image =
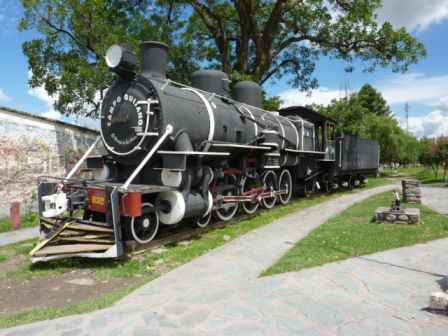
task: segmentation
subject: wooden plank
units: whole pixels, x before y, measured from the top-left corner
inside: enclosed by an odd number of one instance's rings
[[[109,237],[101,238],[95,238],[83,236],[79,237],[61,237],[60,236],[59,241],[77,242],[96,243],[112,244],[115,242],[114,239],[106,239]]]
[[[73,244],[69,245],[62,245],[48,246],[44,247],[38,251],[33,254],[34,257],[40,257],[48,255],[60,254],[73,253],[88,252],[101,251],[105,251],[110,248],[114,244]]]
[[[113,228],[109,228],[96,226],[92,225],[77,223],[72,223],[74,224],[70,225],[70,229],[71,229],[87,231],[108,232],[113,233]]]
[[[54,233],[50,238],[42,240],[43,241],[38,242],[38,243],[29,253],[30,256],[36,255],[34,254],[41,249],[47,244],[51,241],[58,237],[59,234],[71,224],[73,224],[71,222],[67,222]]]

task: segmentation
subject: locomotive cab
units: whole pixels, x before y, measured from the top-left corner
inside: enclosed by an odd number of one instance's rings
[[[326,117],[306,107],[294,106],[295,107],[290,107],[280,110],[280,115],[289,117],[293,116],[297,116],[306,120],[313,124],[315,134],[313,138],[314,142],[314,151],[324,156],[319,159],[329,161],[335,161],[336,155],[336,132],[338,125],[336,120]]]

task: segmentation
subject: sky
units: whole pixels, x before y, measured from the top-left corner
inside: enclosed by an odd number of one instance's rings
[[[419,137],[433,137],[448,134],[448,0],[384,0],[383,8],[378,11],[379,22],[388,21],[396,27],[404,27],[425,45],[428,55],[417,64],[411,66],[408,72],[404,74],[393,73],[389,68],[379,68],[373,73],[364,74],[358,66],[353,73],[344,72],[345,63],[339,61],[323,58],[317,63],[315,75],[321,86],[312,92],[310,96],[288,86],[286,79],[274,84],[269,84],[264,87],[268,95],[279,95],[284,102],[283,106],[310,104],[308,103],[327,104],[334,98],[344,97],[347,88],[351,91],[357,91],[367,82],[382,93],[403,128],[406,128],[404,105],[409,103],[409,130]],[[42,88],[29,89],[28,85],[29,73],[27,60],[22,51],[22,43],[37,37],[37,33],[32,31],[21,32],[17,31],[17,24],[23,13],[19,0],[0,0],[0,45],[2,46],[0,54],[0,105],[56,119],[67,121],[94,128],[98,128],[97,122],[90,119],[82,118],[75,119],[63,117],[53,107],[54,99]]]

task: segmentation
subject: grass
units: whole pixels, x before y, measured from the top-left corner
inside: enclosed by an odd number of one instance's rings
[[[387,177],[385,176],[394,177],[407,178],[411,178],[419,180],[424,184],[439,185],[448,185],[448,182],[444,181],[443,176],[443,168],[439,168],[438,176],[436,176],[433,170],[428,169],[424,167],[400,167],[398,170],[394,171],[387,170],[382,172],[380,176]]]
[[[157,277],[160,272],[160,266],[157,261],[163,259],[163,267],[167,270],[175,268],[192,260],[227,242],[257,228],[270,223],[294,211],[312,206],[327,200],[339,197],[341,193],[319,194],[310,199],[294,201],[288,205],[264,212],[251,219],[231,223],[224,228],[211,231],[203,235],[191,238],[191,243],[186,246],[174,245],[165,247],[168,251],[159,255],[150,252],[146,252],[136,257],[124,260],[102,260],[73,258],[44,263],[33,264],[27,259],[14,270],[7,271],[7,276],[16,278],[20,281],[28,280],[39,277],[49,277],[68,272],[74,269],[88,269],[94,272],[99,280],[114,278],[132,277],[141,276],[143,280],[137,285],[133,285],[102,297],[86,302],[61,308],[49,308],[29,311],[21,313],[0,315],[0,327],[9,327],[20,324],[33,322],[45,319],[49,319],[76,313],[81,313],[106,307],[112,304],[141,285]],[[17,255],[26,255],[34,244],[35,240],[23,242],[0,247],[0,255],[13,252]],[[368,189],[383,185],[390,184],[390,180],[383,178],[369,180]],[[366,188],[349,191],[343,194],[356,193]]]
[[[329,220],[300,241],[277,262],[261,275],[269,275],[299,270],[345,259],[400,247],[421,243],[440,238],[448,237],[448,217],[438,214],[422,205],[414,205],[421,210],[421,223],[417,225],[406,225],[378,224],[371,222],[375,209],[381,206],[388,206],[391,201],[391,193],[387,192],[369,198],[351,207],[339,215]]]
[[[22,216],[21,217],[21,228],[26,228],[33,227],[38,225],[38,216],[37,212],[32,212],[34,213],[29,213]],[[4,218],[0,218],[0,233],[3,232],[7,232],[12,231],[10,218],[8,217],[2,217]]]

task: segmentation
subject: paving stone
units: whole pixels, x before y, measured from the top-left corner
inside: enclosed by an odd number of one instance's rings
[[[46,330],[48,326],[49,325],[45,324],[44,325],[40,325],[26,326],[19,328],[15,330],[10,330],[12,331],[5,330],[6,333],[3,335],[12,336],[25,336],[36,335]],[[0,329],[0,334],[1,336],[2,332]]]
[[[142,316],[144,322],[147,327],[152,328],[160,327],[164,328],[176,328],[177,324],[175,323],[166,316],[161,314],[147,313]]]
[[[248,307],[237,304],[229,304],[223,306],[217,307],[217,312],[221,315],[228,318],[244,319],[251,320],[255,320],[261,317],[260,313],[255,310],[256,309],[248,308]]]
[[[188,314],[184,316],[179,320],[180,324],[183,328],[190,328],[195,327],[199,324],[206,320],[209,315],[209,312],[205,310],[199,310],[201,311],[196,311]]]
[[[148,329],[140,327],[136,328],[135,328],[132,333],[133,336],[160,336],[161,334],[160,330],[156,329]]]
[[[81,329],[72,329],[74,330],[62,331],[61,330],[60,336],[77,336],[86,335],[84,331]]]
[[[374,316],[363,320],[363,322],[368,324],[374,326],[380,330],[382,329],[386,330],[389,334],[395,334],[412,335],[412,327],[413,321],[405,321],[395,317],[390,314],[378,314]]]
[[[257,336],[263,334],[262,330],[260,330],[260,328],[253,324],[249,324],[239,323],[240,324],[235,324],[229,327],[224,330],[223,335],[236,336],[240,336],[238,335],[246,336],[244,335],[250,336],[252,335]]]
[[[423,335],[436,336],[446,336],[448,328],[446,324],[441,324],[443,325],[432,323],[434,322],[429,322],[431,323],[426,323],[418,327],[421,331],[422,336]]]
[[[357,322],[353,323],[344,324],[338,329],[337,334],[340,335],[353,335],[358,336],[356,335],[369,336],[383,336],[385,335],[384,330],[379,329],[378,326],[375,326],[363,324]]]
[[[171,304],[167,306],[166,306],[163,308],[164,312],[170,315],[181,315],[188,311],[188,307],[184,305],[175,304]]]

